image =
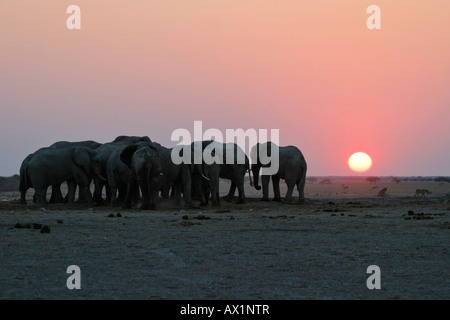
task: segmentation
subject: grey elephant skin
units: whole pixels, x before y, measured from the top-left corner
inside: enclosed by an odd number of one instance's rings
[[[61,149],[49,148],[43,148],[36,151],[28,161],[23,173],[26,185],[20,188],[25,189],[28,187],[28,183],[35,189],[36,201],[37,205],[47,205],[47,198],[46,200],[48,186],[53,185],[58,185],[65,181],[68,183],[68,203],[74,203],[74,198],[76,186],[79,185],[79,202],[93,202],[89,189],[90,184],[92,177],[99,174],[100,166],[96,151],[86,147],[70,147]]]
[[[137,143],[141,143],[144,145],[152,142],[148,136],[127,136],[123,135],[117,137],[112,141],[101,145],[97,150],[101,168],[101,175],[107,179],[105,181],[99,177],[93,179],[95,186],[93,196],[98,205],[113,205],[115,206],[123,204],[127,192],[128,182],[131,172],[129,168],[121,161],[120,154],[125,147]],[[103,198],[102,194],[105,187],[106,198]]]
[[[236,143],[223,143],[211,140],[206,140],[202,142],[202,149],[204,153],[206,148],[208,148],[207,152],[215,152],[214,156],[216,156],[222,160],[222,164],[219,164],[220,170],[220,178],[231,180],[231,185],[228,194],[224,198],[225,201],[231,202],[235,194],[236,189],[238,189],[238,203],[242,204],[246,202],[245,190],[244,189],[245,176],[248,171],[250,173],[250,164],[248,156],[245,153]],[[227,153],[232,150],[233,154],[233,161],[230,163],[227,159]],[[250,183],[252,186],[252,180],[250,176]]]
[[[33,188],[28,172],[28,165],[33,156],[33,154],[29,154],[22,162],[20,168],[20,172],[19,170],[20,175],[19,190],[21,195],[20,198],[20,203],[22,204],[26,204],[26,193],[29,188]],[[35,195],[34,197],[34,202],[35,200]]]
[[[59,149],[63,148],[74,147],[87,147],[96,150],[103,144],[92,140],[85,140],[83,141],[58,141],[49,146],[49,148]],[[67,202],[67,195],[64,199],[61,192],[61,185],[52,185],[52,192],[50,200],[50,203],[60,203]]]
[[[182,163],[178,164],[174,163],[172,156],[172,152],[177,152],[172,148],[168,148],[158,143],[152,142],[158,151],[161,158],[161,196],[164,198],[168,198],[171,187],[177,204],[181,204],[181,195],[182,193],[185,206],[191,206],[191,191],[193,167],[191,164]],[[180,150],[181,157],[183,150]]]
[[[220,206],[219,188],[220,174],[221,169],[219,164],[216,163],[208,164],[204,162],[202,164],[202,171],[203,175],[202,184],[202,204],[208,205],[210,199],[212,206]]]
[[[261,181],[263,193],[262,201],[269,201],[269,181],[272,180],[274,195],[274,201],[282,201],[279,188],[280,179],[284,179],[288,188],[284,200],[287,204],[292,202],[292,193],[296,185],[299,193],[299,203],[304,203],[305,199],[304,195],[304,191],[306,179],[307,165],[306,161],[301,151],[296,146],[279,146],[279,164],[278,173],[271,175],[261,175]],[[263,165],[260,160],[260,154],[266,155],[269,157],[273,157],[272,150],[274,144],[271,142],[261,144],[259,143],[252,148],[251,153],[252,164],[251,167],[254,179],[254,187],[258,190],[262,189],[259,185],[259,175],[262,167],[269,167],[271,163]]]
[[[125,208],[132,208],[132,195],[140,188],[142,195],[141,209],[145,210],[146,209],[155,210],[157,205],[159,191],[161,188],[162,183],[161,168],[161,158],[158,149],[153,145],[142,147],[138,145],[129,145],[122,150],[120,157],[123,162],[131,171],[127,192],[124,205]]]

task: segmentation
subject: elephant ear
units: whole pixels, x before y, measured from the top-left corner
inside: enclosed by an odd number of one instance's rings
[[[148,144],[148,146],[159,154],[159,150],[157,145],[155,144],[157,143],[152,142]]]
[[[90,173],[91,162],[91,158],[89,152],[85,149],[87,148],[75,148],[73,154],[73,159],[75,163],[79,166],[83,168],[83,169],[86,173]]]
[[[121,153],[120,156],[121,161],[129,168],[131,168],[131,163],[132,157],[135,152],[138,148],[139,146],[135,144],[131,145],[130,145],[124,148]]]

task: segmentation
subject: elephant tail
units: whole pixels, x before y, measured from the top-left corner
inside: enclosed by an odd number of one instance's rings
[[[301,178],[297,181],[297,190],[299,191],[303,189],[305,185],[306,181],[306,177],[307,167],[305,166],[302,171],[303,171],[302,174]]]
[[[34,155],[32,154],[31,154],[26,157],[20,169],[20,173],[19,190],[21,191],[25,191],[33,187],[30,179],[28,167],[28,163],[32,157]]]
[[[253,187],[254,185],[252,177],[252,174],[250,169],[248,169],[249,177],[250,186]]]

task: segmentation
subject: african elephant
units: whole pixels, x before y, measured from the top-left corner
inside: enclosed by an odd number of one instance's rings
[[[51,148],[56,148],[77,147],[88,147],[95,150],[99,148],[102,144],[98,142],[91,140],[87,140],[83,141],[77,141],[73,142],[69,141],[60,141],[56,142],[49,146]]]
[[[56,142],[49,146],[49,148],[53,148],[58,149],[70,147],[88,147],[94,150],[97,150],[102,144],[92,140],[87,140],[83,141],[77,141],[73,142],[65,141],[60,141]],[[67,198],[65,200],[63,196],[62,195],[61,190],[61,186],[60,184],[58,185],[52,185],[52,194],[50,199],[50,203],[57,203],[66,202]]]
[[[292,200],[292,195],[294,187],[296,185],[299,193],[299,203],[304,203],[304,192],[307,168],[307,164],[301,151],[296,146],[283,146],[279,147],[271,142],[267,142],[262,144],[259,143],[252,147],[251,154],[252,163],[251,168],[254,178],[254,186],[257,190],[261,190],[259,183],[259,175],[261,168],[267,168],[271,166],[272,162],[261,161],[261,158],[266,156],[272,158],[277,155],[271,150],[278,148],[278,169],[276,173],[272,174],[262,174],[261,179],[263,194],[262,201],[269,201],[268,195],[269,191],[268,186],[271,177],[272,180],[274,195],[274,201],[281,201],[280,190],[279,183],[280,179],[284,179],[288,188],[284,200],[289,204]]]
[[[61,149],[47,148],[42,148],[35,152],[29,161],[24,174],[28,177],[31,184],[35,190],[36,198],[36,204],[45,206],[46,202],[47,189],[49,185],[55,185],[67,181],[68,185],[68,203],[74,203],[76,185],[79,185],[79,197],[78,202],[89,202],[93,203],[92,197],[89,191],[89,188],[92,177],[100,175],[100,166],[96,151],[86,147],[70,147]]]
[[[121,160],[130,168],[131,172],[127,193],[125,199],[124,207],[129,209],[132,205],[132,195],[135,194],[137,189],[140,188],[142,195],[142,203],[140,208],[144,210],[147,209],[155,210],[156,208],[158,193],[161,187],[161,158],[157,148],[152,143],[144,147],[141,147],[137,145],[129,145],[123,149],[120,155]]]
[[[206,148],[208,149],[207,153],[216,160],[220,160],[219,167],[220,165],[220,178],[231,180],[231,185],[227,196],[223,199],[228,202],[232,201],[237,187],[239,195],[238,203],[245,203],[246,200],[244,186],[245,173],[250,172],[249,160],[247,156],[241,148],[235,143],[223,143],[211,140],[206,141],[202,141],[202,149],[204,154]],[[230,152],[233,152],[233,158],[231,162],[227,160],[227,153],[230,157]],[[252,180],[250,175],[250,184],[253,185]]]
[[[132,144],[141,142],[146,143],[151,143],[150,137],[145,136],[141,137],[137,136],[119,136],[111,142],[105,143],[98,148],[97,151],[101,167],[101,175],[107,178],[106,182],[99,178],[94,178],[95,189],[94,190],[93,199],[99,204],[114,204],[123,200],[126,193],[130,171],[128,167],[124,166],[120,159],[120,152],[127,146]],[[103,199],[102,195],[104,186],[106,193],[106,199]]]
[[[208,205],[210,199],[213,206],[217,206],[220,205],[219,190],[220,171],[221,171],[220,165],[216,163],[209,164],[203,163],[202,166],[203,166],[202,171],[203,175],[202,184],[202,191],[204,195],[202,198],[202,202],[204,198],[204,205]]]
[[[181,204],[181,193],[183,193],[184,204],[187,206],[191,206],[191,183],[192,165],[184,163],[177,164],[173,162],[172,155],[173,148],[167,148],[153,141],[153,145],[157,148],[161,158],[161,194],[164,198],[168,198],[168,191],[171,187],[174,192],[177,204]],[[179,151],[183,153],[183,150]]]

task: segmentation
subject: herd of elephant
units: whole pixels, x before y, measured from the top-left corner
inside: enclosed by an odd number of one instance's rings
[[[225,158],[227,149],[231,145],[210,140],[201,142],[202,149],[213,146],[212,150],[223,150],[223,162],[212,163],[194,161],[192,152],[192,160],[177,164],[172,158],[173,148],[165,147],[145,136],[120,136],[109,143],[99,143],[91,140],[74,142],[62,141],[57,142],[48,147],[41,148],[25,158],[20,166],[20,202],[26,204],[26,191],[31,188],[35,190],[33,201],[41,207],[51,203],[74,203],[77,187],[79,192],[77,202],[99,205],[121,206],[125,208],[138,207],[142,209],[156,209],[161,198],[175,198],[177,205],[183,200],[186,206],[192,205],[192,200],[198,200],[203,205],[220,205],[219,194],[219,179],[227,179],[231,181],[229,192],[223,199],[230,202],[238,189],[238,203],[246,203],[244,186],[245,174],[249,173],[250,185],[261,191],[259,181],[260,169],[268,165],[262,163],[258,157],[250,166],[249,158],[237,144],[233,144],[235,161],[240,152],[244,154],[245,161],[236,161],[228,164]],[[296,185],[299,193],[298,202],[303,204],[307,165],[303,155],[297,147],[293,146],[279,147],[279,167],[276,174],[261,176],[263,195],[261,200],[269,201],[269,182],[272,178],[275,201],[293,202],[293,190]],[[283,201],[280,196],[279,179],[284,179],[288,188]],[[270,152],[271,142],[254,146],[258,149],[264,147]],[[60,184],[67,182],[67,194],[63,197]],[[47,199],[48,186],[52,186],[51,198]],[[183,147],[176,150],[182,157]],[[190,147],[194,151],[194,141]],[[95,186],[91,192],[92,181]]]

